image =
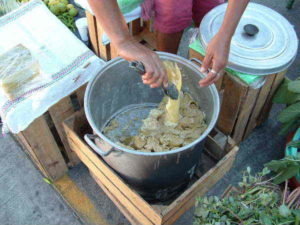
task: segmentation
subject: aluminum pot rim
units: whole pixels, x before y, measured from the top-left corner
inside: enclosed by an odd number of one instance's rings
[[[84,101],[84,108],[87,120],[95,133],[100,138],[104,141],[111,145],[115,150],[113,151],[121,151],[132,154],[136,155],[145,156],[156,156],[169,155],[179,153],[192,147],[204,140],[215,126],[217,121],[220,110],[220,101],[218,92],[215,85],[213,84],[205,88],[209,88],[213,96],[214,103],[215,107],[212,117],[212,119],[204,133],[195,140],[187,145],[173,150],[161,152],[145,152],[133,150],[128,149],[116,144],[104,135],[102,133],[97,126],[93,120],[90,115],[91,115],[89,107],[87,103],[92,89],[96,81],[101,77],[102,71],[104,71],[108,68],[122,61],[127,61],[120,57],[116,57],[116,58],[106,62],[97,75],[96,75],[89,81],[85,92]],[[156,53],[160,56],[172,58],[176,61],[178,61],[193,70],[199,77],[199,79],[205,76],[200,72],[199,67],[189,60],[180,56],[171,53],[161,52],[157,51]]]

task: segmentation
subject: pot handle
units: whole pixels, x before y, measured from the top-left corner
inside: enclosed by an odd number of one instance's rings
[[[201,65],[202,65],[202,61],[198,60],[200,59],[195,58],[191,58],[190,61],[195,62]]]
[[[99,136],[90,134],[85,134],[84,137],[85,140],[92,149],[96,152],[102,156],[107,156],[115,149],[108,150],[110,151],[105,152],[96,145],[93,140],[94,140]]]
[[[190,61],[194,63],[192,64],[194,64],[198,67],[200,67],[193,62],[195,62],[201,65],[201,67],[203,63],[201,63],[203,62],[196,58],[191,58]],[[201,74],[204,74],[206,76],[211,70],[212,69],[208,69],[208,72],[204,72]]]

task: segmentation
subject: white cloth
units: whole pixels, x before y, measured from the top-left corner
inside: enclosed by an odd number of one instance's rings
[[[123,15],[127,23],[131,22],[132,21],[141,17],[142,10],[140,6],[130,12]],[[75,0],[75,2],[83,8],[88,11],[92,14],[94,15],[94,14],[87,0]],[[110,41],[107,35],[105,34],[103,34],[102,37],[102,43],[105,45],[110,43]]]
[[[17,133],[27,128],[34,119],[40,116],[61,99],[69,95],[96,75],[105,63],[92,52],[64,25],[51,13],[42,1],[38,0],[33,0],[14,11],[0,18],[0,54],[19,44],[29,49],[34,58],[38,60],[41,68],[41,75],[47,81],[44,85],[36,87],[13,100],[9,100],[0,88],[0,114],[5,125],[12,133]],[[89,64],[86,69],[83,68]]]

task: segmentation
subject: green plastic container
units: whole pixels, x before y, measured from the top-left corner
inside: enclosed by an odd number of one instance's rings
[[[124,14],[128,13],[132,11],[140,5],[143,1],[144,0],[119,0],[117,1],[119,6],[122,13]]]

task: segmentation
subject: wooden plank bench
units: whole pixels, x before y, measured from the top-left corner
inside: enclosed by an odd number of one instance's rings
[[[71,149],[74,150],[80,159],[88,168],[93,178],[129,221],[135,225],[162,225],[172,224],[185,212],[194,205],[195,197],[203,195],[230,170],[237,154],[238,148],[230,137],[220,135],[220,132],[214,131],[208,138],[205,148],[206,154],[203,154],[205,165],[202,169],[196,172],[192,182],[179,196],[167,203],[159,203],[151,204],[146,201],[137,193],[132,189],[87,145],[83,139],[83,135],[92,131],[87,122],[83,112],[77,112],[63,123],[64,125]]]
[[[83,98],[85,89],[85,85],[71,95],[64,98],[48,110],[45,114],[34,120],[32,124],[25,130],[15,135],[17,140],[23,147],[34,163],[46,178],[51,180],[55,180],[65,175],[68,170],[68,166],[73,166],[80,162],[79,158],[77,156],[71,149],[67,140],[66,134],[62,126],[62,122],[76,111],[83,107]]]

